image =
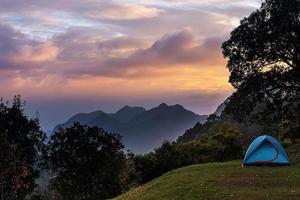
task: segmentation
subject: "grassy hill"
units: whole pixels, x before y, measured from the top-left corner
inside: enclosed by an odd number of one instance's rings
[[[167,173],[156,179],[146,184],[136,188],[123,195],[119,196],[116,200],[127,200],[136,199],[140,200],[161,199],[176,199],[180,200],[193,199],[220,199],[224,200],[229,199],[248,200],[273,199],[271,200],[294,199],[299,199],[300,195],[300,168],[298,152],[300,145],[289,149],[290,158],[294,164],[289,167],[241,167],[241,161],[235,161],[220,163],[210,163],[193,165],[177,169]]]

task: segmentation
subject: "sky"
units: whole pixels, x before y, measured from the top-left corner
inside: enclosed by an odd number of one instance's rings
[[[0,0],[0,96],[7,100],[11,100],[13,95],[20,94],[26,102],[26,111],[31,117],[37,112],[44,130],[50,130],[59,123],[63,122],[73,114],[98,110],[109,112],[114,112],[125,105],[142,106],[149,109],[163,102],[170,104],[181,104],[185,107],[199,114],[209,114],[234,91],[228,80],[228,71],[226,67],[226,60],[222,55],[221,44],[228,39],[232,30],[239,25],[239,21],[260,6],[260,0],[113,0],[11,0]]]

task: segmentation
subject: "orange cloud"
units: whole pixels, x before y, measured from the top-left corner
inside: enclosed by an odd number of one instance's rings
[[[216,67],[214,69],[208,68],[198,68],[195,66],[182,66],[179,68],[160,68],[162,69],[153,68],[146,71],[144,77],[137,77],[127,78],[91,76],[87,75],[70,79],[55,75],[46,75],[43,77],[35,78],[23,76],[18,76],[14,79],[8,80],[4,87],[0,90],[8,93],[11,91],[17,91],[26,96],[41,98],[60,98],[57,94],[64,94],[61,98],[79,98],[82,96],[93,98],[101,97],[116,98],[122,98],[127,96],[136,99],[148,97],[188,94],[222,94],[226,96],[232,92],[232,88],[227,80],[228,74],[226,68]]]
[[[143,75],[146,70],[148,74],[151,74],[151,70],[156,68],[161,70],[163,68],[179,68],[182,66],[195,66],[199,68],[225,65],[225,61],[222,56],[220,47],[222,42],[221,38],[207,38],[201,41],[196,36],[191,30],[185,28],[185,30],[165,35],[154,42],[149,46],[145,48],[140,48],[136,49],[130,40],[124,41],[118,39],[101,42],[99,46],[100,53],[92,59],[90,56],[88,60],[84,60],[85,56],[71,56],[83,51],[80,45],[75,48],[63,50],[62,54],[67,55],[66,59],[70,58],[68,65],[73,67],[65,71],[66,76],[74,77],[83,75],[115,77],[133,77]],[[105,56],[101,55],[102,52],[109,54]]]
[[[49,41],[46,42],[41,44],[37,46],[27,45],[21,46],[14,58],[15,61],[22,61],[39,62],[50,61],[54,60],[57,56],[59,54],[60,50],[53,42]]]

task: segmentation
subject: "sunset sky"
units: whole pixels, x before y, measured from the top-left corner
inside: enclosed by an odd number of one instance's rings
[[[260,6],[260,0],[112,0],[0,0],[0,96],[7,100],[11,99],[13,95],[20,94],[27,103],[27,112],[31,115],[38,110],[43,129],[49,130],[75,113],[102,110],[108,112],[113,112],[125,105],[135,105],[150,108],[164,102],[171,104],[181,104],[188,109],[200,114],[212,113],[219,104],[234,91],[228,82],[228,71],[225,67],[226,62],[221,53],[221,45],[229,36],[231,30],[238,25],[240,20]]]

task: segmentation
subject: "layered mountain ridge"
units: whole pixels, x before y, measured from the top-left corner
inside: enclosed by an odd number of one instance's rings
[[[165,140],[174,140],[179,136],[187,129],[191,127],[197,122],[204,123],[207,117],[206,115],[198,115],[186,109],[181,105],[178,104],[174,105],[168,105],[163,103],[158,106],[148,110],[142,107],[137,107],[125,106],[116,112],[114,113],[106,113],[102,111],[96,111],[88,113],[80,113],[73,116],[68,120],[66,122],[55,127],[53,131],[55,131],[59,128],[67,128],[72,126],[76,121],[84,125],[101,127],[107,131],[117,133],[121,135],[126,149],[130,149],[136,153],[145,153],[150,151],[157,147]]]

